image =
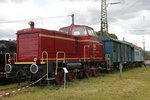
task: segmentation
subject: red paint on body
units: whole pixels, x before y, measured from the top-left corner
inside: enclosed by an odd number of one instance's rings
[[[101,42],[98,38],[98,37],[90,35],[90,30],[94,30],[93,29],[87,26],[81,25],[73,25],[66,27],[62,28],[58,31],[49,30],[37,28],[27,29],[21,30],[17,32],[17,61],[20,62],[33,62],[33,58],[37,58],[41,60],[43,51],[46,51],[48,54],[49,61],[56,61],[56,53],[60,51],[66,52],[65,53],[65,60],[68,61],[75,62],[82,61],[86,61],[103,60],[103,46]],[[74,35],[73,32],[74,28],[84,28],[85,30],[85,32],[83,32],[87,35]],[[61,54],[57,56],[60,58],[64,58],[64,54]],[[60,32],[60,31],[65,28],[67,28],[67,31],[65,32]]]

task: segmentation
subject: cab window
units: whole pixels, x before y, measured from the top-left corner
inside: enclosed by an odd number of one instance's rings
[[[79,35],[84,36],[82,35],[87,35],[86,28],[84,27],[74,27],[72,31],[72,34],[75,35]]]
[[[59,31],[61,32],[68,33],[68,28],[61,28]]]
[[[91,36],[97,36],[93,29],[88,28],[88,34]]]

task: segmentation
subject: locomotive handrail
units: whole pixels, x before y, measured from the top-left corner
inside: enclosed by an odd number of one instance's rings
[[[56,64],[55,75],[57,75],[58,64],[59,60],[63,60],[63,64],[65,62],[66,54],[66,53],[62,51],[58,51],[56,54]],[[64,55],[63,58],[59,58],[59,54],[63,54]]]
[[[8,59],[10,59],[11,58],[10,53],[5,53],[5,64],[7,64],[7,56],[7,54],[9,58]]]
[[[110,56],[111,55],[107,54],[106,53],[105,58],[107,66],[107,69],[110,65]]]
[[[46,56],[46,60],[47,64],[46,62],[47,66],[46,64],[47,70],[46,74],[47,78],[47,81],[49,77],[48,76],[48,55],[47,51],[43,51],[42,54],[42,62],[44,62],[44,53]]]
[[[88,49],[89,47],[89,45],[84,45],[84,61],[86,61],[85,53],[86,54],[85,52],[87,47]]]
[[[15,52],[14,55],[13,54],[15,62],[17,62],[17,54]]]

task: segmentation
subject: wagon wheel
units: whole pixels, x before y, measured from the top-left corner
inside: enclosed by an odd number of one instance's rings
[[[56,76],[55,74],[55,80],[57,85],[61,85],[63,81],[63,73],[62,72],[58,72]]]

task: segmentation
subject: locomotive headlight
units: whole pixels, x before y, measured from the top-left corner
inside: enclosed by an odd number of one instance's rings
[[[37,64],[32,64],[30,67],[30,72],[34,74],[36,74],[38,72],[39,68]]]
[[[37,58],[36,57],[33,59],[35,63],[36,61],[37,63]]]
[[[10,64],[6,64],[5,66],[5,70],[8,74],[9,73],[12,71],[12,66]]]

